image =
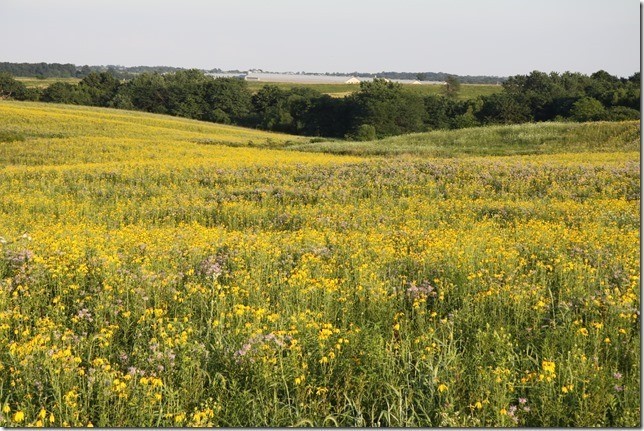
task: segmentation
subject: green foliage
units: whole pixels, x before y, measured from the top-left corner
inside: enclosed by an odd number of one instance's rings
[[[105,72],[98,73],[92,72],[82,79],[79,84],[80,90],[86,92],[90,99],[90,104],[96,106],[109,106],[111,101],[113,100],[118,92],[120,86],[120,82],[110,74]]]
[[[42,94],[42,100],[46,102],[55,103],[60,103],[82,105],[91,105],[91,96],[80,87],[72,84],[61,82],[56,82],[45,89]]]
[[[614,106],[607,109],[604,115],[604,119],[608,121],[619,121],[638,120],[641,116],[639,111],[625,106]]]
[[[571,111],[571,117],[576,120],[581,122],[588,121],[595,121],[603,119],[605,117],[606,111],[601,102],[591,97],[584,97],[573,104]]]
[[[454,76],[449,75],[446,80],[443,89],[443,91],[446,97],[453,99],[457,98],[461,88],[461,84],[459,80]]]
[[[359,126],[358,127],[354,134],[349,136],[351,139],[358,141],[372,141],[377,138],[376,131],[375,127],[370,124],[364,124]]]
[[[378,137],[388,136],[419,131],[423,128],[423,119],[424,115],[422,99],[403,92],[401,84],[387,81],[383,79],[376,79],[371,82],[361,82],[359,91],[348,98],[348,103],[355,105],[354,128],[364,124],[370,124],[374,126]]]
[[[26,87],[21,82],[17,81],[9,74],[5,72],[0,72],[0,99],[8,99],[12,98],[20,100],[24,98],[26,91]]]
[[[521,95],[512,97],[514,96],[505,92],[495,94],[485,98],[482,107],[476,114],[480,121],[485,124],[495,123],[512,124],[527,122],[531,119],[530,108]]]
[[[252,97],[252,102],[254,111],[259,117],[259,122],[260,126],[266,129],[283,131],[289,128],[293,119],[288,106],[288,92],[272,85],[266,85]]]
[[[163,76],[156,74],[141,74],[125,84],[121,89],[119,93],[128,98],[136,109],[156,113],[168,113],[168,107],[167,107],[169,96]]]
[[[538,121],[591,121],[602,120],[619,121],[638,118],[640,103],[640,81],[637,73],[627,79],[614,77],[604,71],[599,71],[590,76],[568,72],[562,74],[534,71],[529,74],[510,77],[500,86],[462,86],[455,76],[447,76],[445,85],[404,85],[381,79],[362,82],[360,86],[336,84],[251,83],[234,78],[213,78],[198,70],[172,70],[165,74],[151,73],[146,69],[128,82],[120,82],[113,70],[98,72],[88,66],[78,71],[84,77],[76,87],[67,79],[40,90],[39,80],[29,88],[7,75],[0,79],[0,97],[74,104],[82,104],[140,110],[220,123],[233,124],[303,135],[336,138],[351,136],[353,140],[362,125],[373,125],[377,138],[440,129],[458,129],[490,124],[515,124]],[[337,90],[345,97],[331,98],[327,93],[338,95]]]
[[[246,82],[238,79],[230,78],[218,78],[220,79],[209,80],[205,82],[203,92],[204,102],[206,106],[206,111],[202,118],[203,120],[224,123],[239,123],[249,114],[252,107],[251,100],[251,95],[247,87]]]

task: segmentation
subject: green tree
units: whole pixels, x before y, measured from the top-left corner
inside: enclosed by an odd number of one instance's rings
[[[164,114],[168,113],[168,102],[169,96],[167,87],[163,76],[157,73],[142,73],[131,80],[121,87],[119,94],[122,94],[123,99],[128,98],[135,109],[156,113],[160,113]]]
[[[348,97],[345,101],[353,105],[352,122],[353,135],[358,127],[364,124],[370,124],[374,126],[378,138],[405,133],[417,132],[424,129],[423,120],[425,115],[422,97],[403,91],[402,85],[381,79],[376,79],[371,82],[361,82],[359,91]]]
[[[424,98],[425,119],[424,119],[426,126],[430,129],[452,129],[456,128],[469,127],[476,124],[477,122],[474,112],[478,111],[482,102],[478,100],[466,100],[462,101],[437,95],[429,95]]]
[[[167,93],[166,106],[169,114],[189,118],[200,119],[204,119],[207,109],[204,102],[204,90],[206,83],[213,80],[198,69],[189,69],[163,75],[164,83]]]
[[[120,82],[112,74],[105,72],[92,72],[80,81],[79,86],[81,91],[85,91],[88,95],[91,104],[97,106],[109,106],[111,101],[116,95],[120,86]]]
[[[256,120],[260,127],[271,130],[287,131],[292,125],[293,117],[291,116],[287,100],[288,98],[288,92],[281,89],[274,85],[264,85],[252,98],[253,111],[256,117]]]
[[[354,134],[347,137],[357,141],[371,141],[377,138],[376,134],[376,130],[374,126],[370,124],[363,124],[358,126]]]
[[[354,106],[343,98],[335,98],[325,94],[310,100],[310,105],[306,111],[303,122],[304,126],[303,133],[312,136],[324,136],[341,138],[347,134],[350,129],[354,112],[353,113]]]
[[[0,72],[0,99],[9,99],[24,100],[27,94],[27,89],[25,85],[21,82],[16,80],[8,73],[4,72]]]
[[[219,78],[205,82],[203,90],[203,95],[205,107],[204,120],[224,123],[239,122],[243,121],[248,115],[252,108],[252,96],[246,81],[234,78]]]
[[[617,121],[636,120],[640,119],[640,113],[638,110],[634,109],[624,106],[614,106],[607,109],[605,115],[603,119],[610,121]]]
[[[78,85],[74,85],[62,82],[55,82],[47,87],[44,91],[41,99],[46,102],[82,105],[90,105],[91,100],[89,94],[81,89]]]
[[[460,91],[461,87],[460,81],[455,76],[450,75],[446,79],[443,89],[443,92],[446,97],[453,99],[457,98]]]
[[[595,121],[603,119],[606,114],[606,110],[601,102],[591,97],[584,97],[573,104],[571,111],[572,118],[579,122],[590,121]]]
[[[481,107],[475,114],[479,121],[485,124],[495,123],[510,124],[526,122],[531,120],[531,115],[530,108],[520,96],[510,94],[506,92],[499,92],[483,98],[483,103]]]

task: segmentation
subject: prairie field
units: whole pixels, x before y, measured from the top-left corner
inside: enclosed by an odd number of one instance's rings
[[[0,101],[0,426],[150,427],[197,426],[460,426],[636,427],[640,425],[640,122],[499,126],[409,135],[372,142],[313,142],[305,138],[149,114],[88,107]]]

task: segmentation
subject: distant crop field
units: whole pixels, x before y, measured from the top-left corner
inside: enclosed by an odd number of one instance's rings
[[[415,134],[366,143],[316,142],[304,138],[137,112],[62,105],[0,101],[0,426],[145,427],[223,426],[566,427],[636,427],[641,423],[640,218],[639,123],[533,124]]]
[[[15,79],[21,82],[29,88],[45,88],[53,83],[58,82],[64,82],[73,84],[77,84],[81,80],[78,78],[46,78],[24,77],[16,77]]]
[[[360,89],[359,84],[311,84],[289,83],[248,82],[248,86],[252,91],[256,92],[265,85],[274,85],[283,89],[288,89],[298,87],[310,88],[325,94],[328,94],[334,97],[344,97]],[[502,90],[501,85],[473,84],[462,84],[458,98],[462,100],[471,99],[480,96],[493,94]],[[404,84],[403,87],[406,91],[421,95],[441,95],[443,90],[443,85],[422,85]]]
[[[273,82],[254,82],[248,82],[248,87],[252,92],[256,92],[266,85],[274,85],[283,89],[289,89],[297,87],[311,88],[324,94],[328,94],[334,97],[345,97],[356,91],[360,88],[359,84],[312,84]],[[458,99],[463,100],[471,99],[481,96],[493,94],[502,90],[501,85],[475,84],[462,84]],[[16,79],[30,88],[36,87],[41,88],[45,88],[55,82],[64,82],[74,84],[80,82],[80,78],[47,78],[43,79],[32,77],[17,77]],[[443,90],[443,85],[420,85],[404,84],[403,88],[408,91],[421,95],[441,95]]]

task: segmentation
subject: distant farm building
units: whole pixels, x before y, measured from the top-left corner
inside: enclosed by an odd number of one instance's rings
[[[430,85],[443,84],[445,82],[412,80],[404,79],[392,79],[372,77],[359,77],[347,75],[342,75],[298,73],[273,73],[251,70],[246,73],[207,73],[207,75],[216,78],[237,78],[252,82],[275,83],[314,84],[359,84],[362,82],[370,82],[376,79],[383,79],[387,82],[394,82],[402,84]]]

